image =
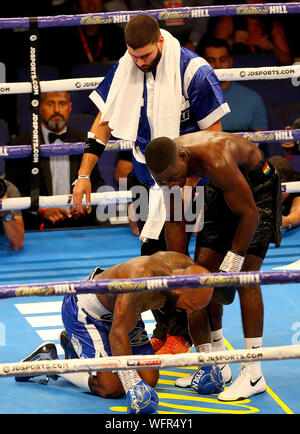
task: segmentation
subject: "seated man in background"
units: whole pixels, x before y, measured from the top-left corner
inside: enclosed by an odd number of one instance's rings
[[[24,228],[24,224],[22,215],[22,211],[18,210],[10,210],[8,211],[0,211],[0,235],[4,234],[8,241],[9,245],[12,250],[18,250],[23,248],[25,235]],[[10,182],[5,179],[0,178],[0,200],[2,199],[20,197],[20,194],[17,188]]]
[[[69,92],[49,92],[41,94],[40,113],[41,117],[40,136],[40,144],[49,144],[60,145],[64,142],[69,143],[86,141],[86,133],[70,128],[67,124],[72,108]],[[64,195],[72,192],[71,184],[75,181],[81,161],[81,154],[76,155],[62,155],[47,157],[41,157],[40,166],[40,196]],[[23,214],[26,230],[34,230],[42,228],[74,227],[79,226],[88,226],[97,224],[94,210],[88,215],[88,208],[85,206],[83,215],[76,211],[75,207],[53,207],[51,208],[41,208],[35,213],[25,210]],[[27,158],[6,159],[6,178],[16,185],[20,191],[22,197],[30,197],[30,180],[32,157]],[[94,193],[104,182],[96,166],[91,175]],[[31,141],[31,132],[16,137],[10,145],[28,145]]]
[[[268,122],[266,109],[263,101],[260,95],[255,91],[239,83],[228,81],[220,81],[224,96],[229,105],[231,112],[226,114],[222,119],[222,130],[228,132],[259,131],[268,129]],[[215,70],[232,68],[233,64],[233,59],[229,45],[225,40],[215,38],[211,38],[205,42],[203,56],[205,59]]]
[[[286,193],[282,192],[282,225],[283,229],[290,230],[300,225],[300,193]],[[277,169],[279,173],[281,183],[284,183],[300,181],[300,173],[296,172],[293,168],[290,162],[285,158],[281,156],[274,156],[268,159]]]
[[[62,309],[62,318],[67,333],[63,332],[59,340],[65,351],[65,358],[72,358],[77,357],[86,358],[131,355],[138,355],[155,354],[146,333],[140,314],[145,311],[159,308],[167,305],[185,310],[188,314],[207,305],[211,299],[213,287],[177,290],[136,292],[121,294],[88,294],[68,295],[64,297]],[[112,398],[122,396],[125,390],[128,401],[128,413],[152,413],[158,407],[158,397],[153,388],[158,380],[159,373],[157,368],[138,371],[134,369],[112,372],[104,371],[91,375],[87,372],[78,372],[63,374],[61,376],[76,385],[101,397]],[[198,274],[207,273],[206,269],[196,264],[186,255],[174,252],[158,252],[150,256],[140,256],[104,270],[97,267],[94,271],[86,280],[117,279],[130,279],[148,277]],[[195,374],[191,386],[200,393],[207,394],[223,390],[223,383],[221,371],[217,366],[205,366]],[[48,343],[42,345],[23,361],[46,360],[57,358],[55,344]],[[198,334],[194,333],[193,342],[197,349]],[[29,377],[16,377],[16,381],[28,381]]]
[[[300,142],[299,140],[295,142],[285,142],[281,143],[281,145],[284,149],[286,151],[287,157],[293,159],[292,155],[300,155]],[[297,118],[293,123],[293,125],[291,126],[289,125],[285,127],[286,130],[299,129],[300,129],[300,118]]]

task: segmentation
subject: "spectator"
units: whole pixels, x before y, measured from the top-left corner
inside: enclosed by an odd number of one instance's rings
[[[159,21],[160,28],[168,30],[174,37],[178,39],[181,45],[193,51],[195,51],[207,30],[209,18],[201,17],[202,18],[176,19],[168,19]],[[201,6],[208,6],[213,4],[215,0],[200,0],[196,1],[188,0],[128,0],[127,2],[130,10],[146,10],[170,8],[177,8]]]
[[[87,134],[66,126],[71,112],[72,106],[68,92],[50,92],[42,94],[40,108],[41,119],[40,138],[41,143],[59,145],[63,142],[69,143],[76,142],[84,142]],[[59,155],[61,156],[41,157],[40,170],[40,196],[48,196],[66,194],[71,194],[71,183],[76,179],[81,160],[81,155]],[[29,229],[33,230],[42,227],[49,228],[83,226],[96,225],[95,210],[88,214],[88,208],[84,206],[84,212],[81,216],[74,207],[65,207],[63,208],[53,207],[51,208],[39,208],[37,215],[27,210],[24,213],[25,230]],[[6,159],[6,177],[18,187],[22,196],[26,197],[30,196],[30,188],[31,158]],[[31,143],[31,134],[28,132],[15,138],[10,144],[15,145],[27,145]],[[97,191],[98,187],[104,184],[97,167],[92,172],[93,182],[93,191]]]
[[[121,28],[114,24],[106,24],[100,25],[97,24],[93,25],[87,25],[77,26],[71,46],[75,49],[70,51],[73,57],[72,62],[73,64],[106,62],[118,59],[125,52],[126,48],[124,41],[123,32]],[[105,12],[104,4],[104,0],[76,0],[74,3],[74,9],[75,13],[86,15],[92,13],[98,13]]]
[[[215,38],[225,39],[229,44],[234,54],[271,53],[276,57],[281,65],[290,65],[292,62],[292,58],[284,29],[278,19],[272,16],[250,15],[248,16],[224,16],[217,22],[214,33]],[[259,2],[255,0],[246,0],[246,4],[254,4],[265,3],[265,1]]]
[[[285,142],[281,143],[282,148],[283,147],[287,154],[287,156],[288,160],[291,156],[292,155],[300,155],[300,141],[295,141],[297,142]],[[286,130],[296,129],[300,129],[300,118],[297,118],[294,122],[292,126],[289,126],[291,125],[285,127]]]
[[[0,216],[1,220],[0,227],[0,234],[4,234],[8,241],[9,245],[12,250],[18,250],[23,248],[24,242],[24,224],[22,215],[22,211],[18,210],[10,210],[8,211],[0,211]],[[17,188],[12,183],[5,179],[0,178],[0,199],[13,198],[20,197],[20,194]]]
[[[221,85],[225,98],[230,107],[231,111],[222,118],[222,130],[228,132],[253,131],[268,130],[268,123],[266,109],[263,101],[260,95],[255,91],[235,82],[223,81]],[[203,56],[214,69],[227,69],[232,67],[233,59],[229,45],[225,40],[215,38],[205,41]]]
[[[300,62],[300,55],[299,36],[298,32],[299,28],[299,14],[295,13],[289,13],[285,15],[281,15],[280,20],[281,18],[281,23],[284,27],[291,53],[292,59],[295,62]],[[290,0],[288,1],[295,2],[299,0]]]
[[[60,73],[63,78],[70,78],[73,66],[81,64],[94,64],[106,62],[114,62],[125,52],[126,48],[124,41],[122,28],[116,24],[85,24],[88,20],[88,14],[105,13],[104,0],[72,0],[61,7],[64,15],[70,15],[79,14],[83,15],[82,25],[67,27],[45,28],[41,29],[40,45],[41,45],[39,60],[40,66],[54,65],[59,69]]]
[[[290,230],[300,225],[300,192],[296,193],[282,193],[282,225],[283,229]],[[300,173],[296,172],[293,168],[290,162],[285,158],[281,156],[274,156],[268,159],[277,169],[280,177],[281,183],[286,183],[291,182],[300,181]]]

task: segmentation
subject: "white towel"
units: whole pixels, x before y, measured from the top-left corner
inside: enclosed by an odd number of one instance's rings
[[[163,198],[163,192],[161,188],[156,184],[150,189],[149,194],[149,207],[148,218],[142,230],[140,237],[141,241],[145,242],[149,239],[158,239],[165,222],[166,217],[166,213],[165,204]]]
[[[172,36],[168,31],[161,29],[161,33],[164,38],[164,42],[162,52],[162,56],[157,66],[154,89],[153,106],[153,137],[166,136],[172,138],[179,137],[182,94],[180,68],[180,45],[177,39]],[[121,139],[135,141],[137,137],[138,126],[140,117],[140,111],[143,104],[144,73],[138,69],[130,55],[127,51],[120,61],[111,85],[107,100],[102,115],[102,122],[108,121],[114,136]]]

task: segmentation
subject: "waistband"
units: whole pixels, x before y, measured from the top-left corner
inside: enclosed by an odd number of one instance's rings
[[[273,176],[275,172],[274,168],[271,163],[269,163],[264,157],[256,166],[251,169],[246,173],[244,173],[245,178],[252,184],[250,185],[258,185],[265,182]]]

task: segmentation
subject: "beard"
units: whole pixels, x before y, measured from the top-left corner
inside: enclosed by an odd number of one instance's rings
[[[55,114],[51,116],[46,122],[45,118],[44,121],[47,125],[49,130],[53,131],[54,132],[60,131],[62,129],[66,126],[66,121],[63,115],[59,114]]]
[[[151,63],[152,64],[141,66],[142,67],[138,66],[138,67],[141,71],[145,73],[150,72],[156,71],[155,70],[162,56],[162,51],[161,51],[158,46],[158,51],[156,56],[154,59]]]

